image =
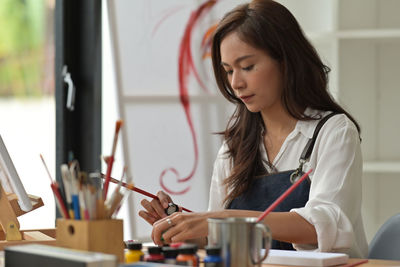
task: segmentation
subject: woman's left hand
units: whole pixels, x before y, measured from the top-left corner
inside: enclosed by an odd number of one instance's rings
[[[190,239],[205,238],[208,233],[208,221],[207,223],[208,213],[188,213],[176,212],[171,215],[167,217],[161,219],[154,223],[151,237],[154,243],[160,246],[167,243],[183,242]],[[162,237],[164,241],[161,240]]]

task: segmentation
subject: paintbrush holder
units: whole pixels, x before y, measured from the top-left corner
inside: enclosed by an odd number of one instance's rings
[[[94,220],[90,221],[86,220],[76,220],[58,219],[57,222],[56,232],[57,246],[81,250],[106,253],[109,254],[113,254],[117,256],[120,262],[124,262],[124,253],[123,230],[123,221],[114,219],[102,220]]]

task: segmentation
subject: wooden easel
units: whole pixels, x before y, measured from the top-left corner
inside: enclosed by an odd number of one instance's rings
[[[16,195],[12,193],[8,194],[6,193],[0,183],[0,222],[1,226],[0,233],[0,250],[3,250],[7,246],[18,245],[32,243],[37,243],[51,245],[55,245],[56,241],[55,236],[55,230],[53,229],[29,230],[19,231],[20,226],[17,217],[28,212],[22,211],[18,203],[18,199]],[[28,195],[31,201],[33,208],[31,211],[36,209],[44,205],[41,198],[32,195]]]

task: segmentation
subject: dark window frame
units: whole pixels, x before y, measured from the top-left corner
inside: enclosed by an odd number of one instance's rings
[[[69,152],[72,151],[75,158],[79,160],[81,170],[92,172],[101,170],[101,114],[102,110],[101,85],[101,64],[102,36],[101,17],[102,1],[96,0],[56,0],[55,15],[55,59],[56,135],[56,181],[61,181],[60,165],[69,161]],[[65,64],[75,85],[75,107],[72,112],[66,108],[67,88],[61,73]],[[57,217],[61,216],[57,212]]]

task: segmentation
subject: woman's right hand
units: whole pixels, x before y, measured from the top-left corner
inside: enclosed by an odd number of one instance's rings
[[[160,191],[157,194],[158,199],[153,199],[150,201],[146,200],[148,199],[142,199],[141,204],[145,210],[140,210],[138,214],[150,224],[152,225],[157,221],[168,216],[165,212],[165,209],[168,208],[168,203],[172,203],[173,202],[170,196],[165,193],[166,192]]]

